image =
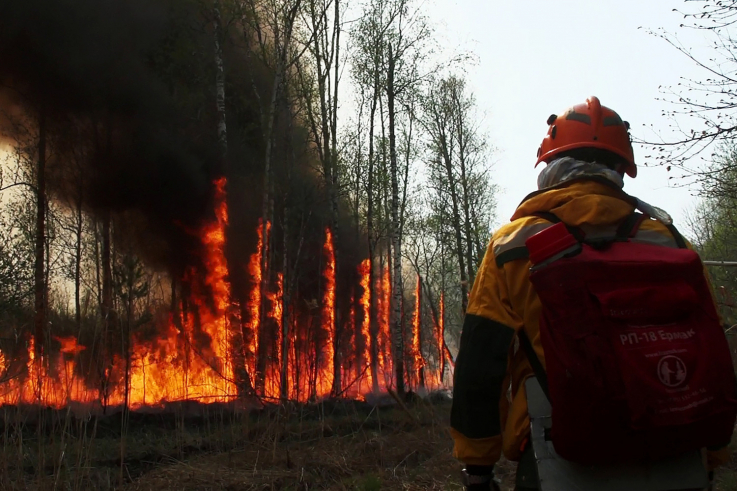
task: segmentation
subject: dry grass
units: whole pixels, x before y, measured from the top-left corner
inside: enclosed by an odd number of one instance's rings
[[[432,406],[419,401],[406,411],[398,408],[375,408],[367,415],[359,414],[336,416],[327,415],[316,421],[301,420],[293,415],[272,421],[270,431],[227,452],[200,455],[186,461],[176,461],[150,472],[126,486],[129,491],[198,490],[310,490],[314,489],[355,490],[399,489],[406,490],[461,490],[458,474],[460,466],[450,455],[451,441],[447,432],[449,405]]]
[[[447,401],[436,404],[418,400],[402,408],[396,406],[372,407],[364,403],[330,402],[308,406],[274,407],[251,413],[234,413],[226,408],[208,408],[198,414],[132,415],[128,433],[121,440],[119,416],[109,416],[98,421],[64,420],[59,414],[47,416],[45,436],[39,440],[37,425],[27,421],[5,421],[3,444],[0,448],[0,490],[157,490],[311,490],[316,489],[355,490],[393,489],[416,490],[460,490],[459,465],[451,456],[452,443],[447,430],[450,405]],[[122,443],[126,451],[124,465],[119,465]]]
[[[732,457],[731,463],[721,468],[719,468],[715,474],[715,491],[737,491],[737,438],[734,437],[730,446]]]
[[[0,460],[0,490],[73,490],[180,491],[353,490],[461,490],[459,475],[460,465],[451,456],[452,443],[447,430],[450,404],[417,401],[405,407],[373,407],[363,404],[347,402],[273,408],[249,414],[208,409],[206,415],[188,419],[181,415],[150,417],[137,416],[126,439],[126,464],[120,467],[121,438],[110,429],[116,426],[115,420],[99,422],[95,433],[82,438],[68,428],[64,447],[59,433],[51,433],[43,451],[49,460],[43,469],[36,468],[38,447],[35,431],[24,432],[17,428],[6,428]],[[737,491],[737,463],[718,470],[716,481],[716,491]],[[503,460],[497,467],[497,475],[503,480],[503,491],[513,490],[514,464]],[[733,446],[733,455],[737,458],[737,441]]]

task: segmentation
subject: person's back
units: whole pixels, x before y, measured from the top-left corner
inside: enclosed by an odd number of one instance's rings
[[[454,455],[466,465],[465,478],[468,489],[488,489],[492,467],[503,452],[508,459],[520,461],[517,479],[518,489],[537,489],[535,463],[528,440],[530,427],[524,381],[534,375],[530,360],[514,340],[521,331],[525,333],[540,360],[545,360],[539,333],[541,302],[530,280],[530,262],[526,241],[558,220],[591,239],[612,237],[636,210],[653,219],[639,220],[630,241],[669,248],[679,248],[681,239],[665,212],[629,196],[622,191],[624,173],[634,178],[637,173],[628,133],[629,125],[610,109],[601,106],[597,98],[590,98],[586,103],[572,108],[563,115],[548,118],[549,130],[538,154],[538,161],[548,164],[538,177],[538,191],[530,195],[520,204],[510,223],[500,228],[492,238],[470,295],[455,372],[451,430],[455,442]],[[711,453],[715,465],[724,455],[726,450]],[[678,365],[664,367],[675,372],[669,376],[678,377]],[[511,399],[507,394],[511,387]]]

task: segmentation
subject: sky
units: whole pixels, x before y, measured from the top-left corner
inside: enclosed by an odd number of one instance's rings
[[[603,105],[610,107],[631,123],[633,136],[642,137],[654,136],[644,125],[666,133],[669,121],[661,113],[670,106],[656,98],[662,97],[659,86],[677,85],[680,77],[705,78],[703,71],[666,42],[646,31],[662,28],[675,35],[687,46],[705,46],[709,39],[701,32],[679,28],[684,16],[672,10],[695,7],[680,0],[527,0],[523,1],[457,0],[428,0],[424,10],[437,29],[438,41],[449,51],[473,51],[478,58],[467,74],[468,86],[475,94],[491,143],[495,147],[493,179],[504,191],[498,199],[497,225],[507,222],[521,200],[536,187],[537,170],[533,168],[538,147],[547,130],[546,120],[550,114],[559,114],[569,106],[584,102],[590,94],[599,97]],[[644,167],[651,151],[635,146],[635,157],[639,172],[636,179],[625,178],[625,190],[630,194],[668,211],[686,233],[685,215],[696,205],[695,190],[670,185],[668,172],[662,167]]]

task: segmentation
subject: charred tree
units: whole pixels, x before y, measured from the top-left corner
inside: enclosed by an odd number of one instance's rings
[[[45,270],[46,230],[46,215],[47,207],[46,184],[47,134],[47,126],[45,110],[43,107],[39,112],[38,127],[38,157],[36,171],[36,224],[35,247],[34,282],[34,317],[36,362],[41,363],[43,359],[44,346],[46,337],[47,313],[47,286]],[[40,391],[40,382],[38,386]]]
[[[101,236],[101,259],[102,281],[102,303],[101,308],[102,324],[102,341],[103,355],[101,359],[102,398],[103,408],[107,407],[110,390],[110,378],[112,374],[113,350],[114,321],[111,252],[111,216],[110,211],[105,211],[102,219]]]
[[[75,312],[75,322],[78,334],[81,330],[82,325],[81,292],[82,266],[83,242],[83,228],[84,226],[82,184],[80,183],[78,187],[78,195],[74,203],[75,223],[74,236],[75,240],[74,247],[74,278]]]

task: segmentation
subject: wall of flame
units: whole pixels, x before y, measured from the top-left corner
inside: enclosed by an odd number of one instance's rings
[[[274,338],[268,349],[262,398],[280,398],[280,376],[283,356],[287,357],[287,394],[290,399],[302,401],[329,396],[333,388],[333,365],[336,330],[336,265],[332,231],[326,227],[323,249],[322,296],[319,312],[306,320],[301,316],[289,316],[287,352],[282,352],[284,281],[282,273],[277,273],[271,290],[265,293],[269,308],[262,318],[259,308],[262,302],[260,284],[265,272],[261,270],[264,247],[263,232],[270,233],[270,224],[259,224],[257,251],[251,256],[248,268],[253,286],[249,299],[247,325],[241,325],[236,313],[241,310],[232,299],[225,251],[228,214],[226,199],[226,180],[216,180],[216,219],[202,227],[199,234],[206,251],[204,284],[209,291],[201,291],[200,282],[192,281],[186,300],[159,330],[154,340],[133,339],[127,361],[124,355],[116,355],[102,378],[108,382],[101,387],[89,387],[79,354],[88,349],[72,337],[54,337],[60,345],[58,354],[37,360],[34,337],[28,338],[25,372],[0,384],[0,404],[40,404],[60,409],[70,403],[93,403],[103,399],[111,406],[127,404],[131,409],[193,399],[205,403],[233,401],[239,397],[237,374],[239,368],[245,369],[251,381],[255,380],[256,354],[259,350],[260,319],[273,323]],[[365,259],[357,266],[358,286],[352,288],[350,313],[345,321],[348,347],[343,354],[341,396],[361,398],[372,392],[371,347],[371,296],[375,295],[377,330],[377,384],[380,391],[393,386],[390,326],[391,279],[389,261]],[[418,371],[426,368],[421,337],[421,281],[417,278],[410,348],[412,374],[408,378],[411,386],[418,387]],[[439,319],[434,327],[439,361],[450,357],[444,342],[444,301],[441,296]],[[425,386],[443,386],[442,367],[440,372],[426,378]],[[11,361],[0,350],[0,374],[6,373]],[[370,286],[370,269],[374,268],[376,285]],[[244,346],[242,356],[236,356],[236,346]],[[185,279],[198,273],[192,268],[185,275]],[[209,339],[209,343],[199,342],[203,335]]]

